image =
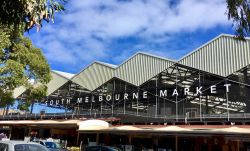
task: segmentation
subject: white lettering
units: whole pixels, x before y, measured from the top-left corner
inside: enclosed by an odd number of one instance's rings
[[[128,100],[128,93],[124,93],[124,100]]]
[[[229,92],[229,86],[231,86],[231,84],[224,84],[224,85],[226,88],[226,92]]]
[[[61,100],[56,100],[56,105],[58,105],[60,101]]]
[[[168,96],[167,95],[167,90],[162,91],[164,90],[160,90],[160,97]]]
[[[190,95],[190,91],[189,93],[190,89],[188,88],[184,88],[184,95]]]
[[[52,106],[54,101],[52,99],[50,102],[51,107]]]
[[[210,88],[211,91],[209,91],[213,94],[217,93],[216,92],[216,85],[212,85]]]
[[[133,93],[133,99],[136,99],[134,98],[138,99],[138,95],[139,97],[138,93],[137,91],[137,93]]]
[[[109,101],[113,98],[112,97],[111,95],[107,95],[106,98],[107,101]]]
[[[99,102],[102,102],[103,100],[103,96],[101,96],[103,95],[99,96]]]
[[[115,94],[115,100],[118,100],[116,101],[120,100],[120,94]]]
[[[143,98],[146,99],[147,97],[147,91],[144,91],[143,94]]]
[[[72,99],[67,99],[67,100],[66,104],[70,104],[71,100]]]
[[[78,98],[77,101],[77,103],[82,103],[82,98]]]
[[[93,102],[95,102],[95,100],[93,96],[91,98],[92,103]]]
[[[89,97],[85,97],[85,103],[88,103],[89,101]]]
[[[64,98],[61,99],[61,103],[63,106],[64,102]]]
[[[177,89],[174,89],[172,96],[176,95],[177,96],[178,96],[178,92]]]
[[[201,89],[203,88],[201,87],[196,87],[196,95],[201,94],[202,94]]]

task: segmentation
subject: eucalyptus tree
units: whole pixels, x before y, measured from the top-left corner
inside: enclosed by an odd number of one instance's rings
[[[44,21],[50,22],[50,21],[54,22],[54,13],[60,11],[64,11],[63,3],[66,1],[62,0],[1,0],[0,3],[0,86],[0,107],[4,107],[10,105],[14,103],[13,93],[14,89],[20,86],[24,86],[26,89],[26,101],[19,104],[20,109],[25,109],[27,110],[31,103],[36,99],[42,99],[42,97],[46,95],[46,91],[47,89],[46,84],[50,81],[51,77],[50,72],[50,67],[48,63],[41,50],[41,49],[35,47],[29,38],[24,36],[24,33],[28,31],[33,28],[35,28],[39,31],[41,28]]]
[[[250,0],[226,0],[227,4],[227,12],[228,18],[229,20],[233,20],[233,25],[235,29],[235,32],[238,38],[242,40],[247,36],[250,36]]]

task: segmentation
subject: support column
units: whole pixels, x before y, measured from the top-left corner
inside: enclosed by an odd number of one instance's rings
[[[28,135],[26,136],[30,136],[31,132],[31,127],[28,127]]]
[[[10,129],[9,135],[9,139],[11,139],[12,134],[12,130],[13,126],[11,126]],[[30,129],[29,127],[29,132],[28,137],[30,133]]]
[[[53,138],[53,129],[51,127],[50,132],[50,137]]]
[[[124,114],[126,114],[126,99],[124,99]],[[127,90],[127,86],[125,82],[125,93],[127,93],[126,90]]]
[[[175,139],[175,151],[178,151],[178,136],[176,134]]]
[[[229,106],[228,93],[226,89],[226,94],[227,108],[227,121],[231,120],[230,119]],[[228,80],[226,78],[226,84],[228,84]]]
[[[101,109],[101,118],[102,116],[103,109],[102,104],[103,102],[100,103]]]
[[[178,97],[176,94],[176,101],[175,99],[176,107],[176,121],[178,121]],[[176,67],[176,91],[177,89],[178,84],[177,86],[178,79],[178,75],[177,72],[179,72],[178,69],[177,65]]]
[[[114,99],[115,95],[115,87],[116,89],[115,82],[115,78],[113,84],[112,98],[112,106],[111,104],[112,110],[112,116],[113,118],[114,108],[113,110],[114,106],[114,101],[115,97]]]
[[[206,114],[210,114],[209,113],[208,100],[208,94],[206,94]]]
[[[241,141],[237,140],[237,151],[240,151],[240,142]]]
[[[131,135],[127,136],[129,137],[129,145],[133,144],[132,143],[132,136]]]
[[[156,105],[155,112],[155,117],[157,117],[158,113],[158,94],[157,90],[158,86],[158,76],[156,76],[155,85],[156,86],[155,91],[156,91],[155,94],[156,92],[155,97],[156,97],[155,100]]]
[[[137,96],[137,110],[136,114],[139,115],[139,86],[137,89],[138,98]]]
[[[78,131],[77,133],[77,145],[79,145],[79,135],[80,135]]]
[[[66,102],[65,113],[65,119],[67,116],[67,108],[68,104]],[[42,118],[44,116],[41,116],[41,120]]]
[[[98,146],[99,143],[99,133],[97,133],[96,136],[96,142]]]
[[[202,121],[202,109],[201,98],[201,94],[199,94],[199,108],[200,114],[199,112],[200,116],[200,121]],[[201,86],[200,82],[201,84],[201,79],[200,70],[199,71],[199,87]]]
[[[92,114],[92,104],[93,106],[92,102],[93,104],[92,99],[92,95],[93,97],[92,93],[91,96],[90,100],[89,100],[91,105],[90,108],[90,113],[89,111],[91,117]]]

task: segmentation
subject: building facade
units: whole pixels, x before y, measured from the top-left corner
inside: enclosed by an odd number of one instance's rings
[[[48,88],[47,97],[38,102],[48,106],[65,109],[65,117],[71,111],[70,117],[74,118],[85,119],[91,118],[102,119],[109,122],[113,127],[105,129],[94,130],[88,129],[81,129],[75,124],[73,124],[71,130],[75,130],[74,138],[77,134],[77,139],[76,143],[92,141],[108,145],[121,144],[130,144],[140,147],[143,145],[150,149],[156,146],[162,148],[168,148],[176,150],[213,150],[225,148],[231,146],[232,150],[236,150],[249,148],[250,101],[250,39],[246,38],[246,41],[240,41],[234,38],[234,36],[222,34],[193,51],[179,60],[172,60],[140,52],[134,55],[119,65],[113,65],[101,62],[94,62],[75,75],[56,71],[51,72],[53,79],[47,84]],[[15,90],[14,96],[18,99],[25,100],[25,87],[20,87]],[[177,126],[174,130],[164,128],[170,125],[182,125],[179,131]],[[128,127],[116,128],[117,125],[132,125],[136,127],[128,130]],[[24,123],[25,127],[30,126],[27,132],[32,131],[34,123],[30,124]],[[53,128],[57,129],[61,123],[56,123]],[[234,125],[241,126],[237,129],[230,129]],[[64,130],[64,126],[60,126],[60,132]],[[16,123],[11,123],[13,127],[18,126]],[[4,121],[3,126],[9,126]],[[59,130],[52,130],[54,133]],[[50,129],[44,124],[45,128]],[[227,131],[223,130],[226,126]],[[48,118],[52,119],[56,116]]]
[[[41,102],[49,106],[66,108],[73,111],[78,115],[88,115],[92,117],[103,117],[107,116],[116,117],[135,117],[139,122],[143,122],[145,118],[159,121],[207,121],[218,118],[228,121],[244,117],[249,118],[250,113],[250,40],[243,41],[239,41],[230,35],[220,35],[182,58],[176,61],[140,52],[136,54],[118,66],[100,62],[94,62],[76,75],[66,75],[61,72],[53,71],[52,75],[53,79],[48,85],[48,96]],[[18,90],[15,94],[19,98],[25,99],[25,91]],[[123,118],[123,120],[129,122],[128,118]],[[141,116],[142,120],[139,120]]]

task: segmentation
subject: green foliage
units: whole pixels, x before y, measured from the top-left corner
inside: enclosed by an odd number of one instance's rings
[[[227,0],[227,7],[228,11],[227,12],[228,18],[229,20],[232,19],[234,24],[233,25],[235,26],[235,30],[236,34],[239,39],[244,40],[245,35],[246,36],[250,36],[250,0]]]
[[[54,20],[54,12],[61,11],[65,10],[62,4],[66,1],[64,0],[1,0],[0,3],[0,86],[0,107],[4,107],[7,105],[12,105],[14,101],[13,94],[14,89],[20,86],[25,86],[27,90],[25,94],[26,99],[25,102],[21,100],[19,105],[20,109],[28,110],[29,105],[34,101],[38,99],[42,99],[46,95],[47,89],[46,84],[50,81],[51,77],[50,72],[50,68],[41,50],[32,45],[31,39],[23,36],[24,32],[29,30],[36,26],[39,31],[42,25],[42,21],[45,20],[48,22]]]
[[[9,31],[2,33],[4,40],[2,45],[1,43],[2,50],[0,54],[0,82],[1,84],[0,91],[4,95],[0,96],[1,101],[0,106],[8,105],[13,103],[14,99],[10,99],[12,95],[14,89],[19,86],[25,86],[27,89],[26,98],[27,96],[27,100],[26,106],[30,105],[30,103],[36,99],[40,99],[46,95],[46,89],[47,91],[46,85],[49,81],[51,77],[50,76],[50,68],[41,50],[33,46],[31,42],[28,38],[22,36],[21,34],[10,28]],[[6,98],[9,98],[9,101],[2,101]],[[34,84],[31,83],[31,80],[36,82]]]
[[[0,96],[1,100],[0,103],[0,107],[6,107],[6,105],[13,105],[14,101],[14,98],[12,96],[13,92],[9,90],[0,89]]]
[[[18,107],[20,110],[24,110],[28,111],[29,110],[29,106],[33,103],[34,103],[34,101],[43,99],[46,95],[47,89],[46,85],[38,84],[34,85],[36,86],[30,84],[27,88],[26,93],[25,92],[26,96],[25,101],[19,100],[19,104]]]
[[[0,23],[4,25],[14,25],[16,28],[23,27],[24,30],[28,30],[35,26],[36,26],[38,30],[40,29],[42,25],[42,21],[45,20],[48,22],[54,20],[54,13],[60,11],[64,11],[64,7],[63,4],[67,1],[65,0],[1,0],[0,3]]]

